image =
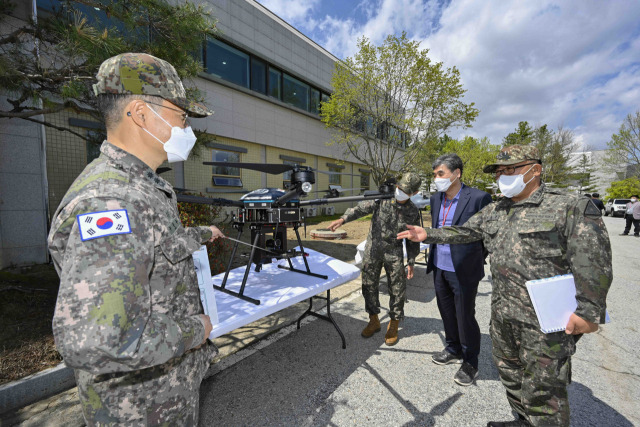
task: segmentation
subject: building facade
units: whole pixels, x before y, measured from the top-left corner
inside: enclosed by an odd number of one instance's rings
[[[161,165],[172,168],[161,175],[175,186],[213,197],[236,199],[256,188],[271,187],[282,188],[287,185],[289,176],[267,174],[246,169],[205,166],[202,161],[293,164],[311,167],[319,172],[310,198],[323,197],[330,184],[346,188],[369,189],[372,185],[367,167],[343,156],[342,147],[327,145],[331,138],[330,132],[320,120],[320,102],[331,95],[330,82],[337,58],[260,4],[250,0],[199,0],[209,5],[218,21],[219,37],[207,41],[201,53],[205,71],[193,82],[205,96],[205,103],[216,112],[211,117],[191,120],[193,128],[207,134],[206,140],[187,162]],[[28,122],[4,119],[0,120],[0,147],[3,151],[0,175],[0,268],[15,265],[47,262],[46,236],[50,219],[70,185],[83,168],[99,154],[99,143],[105,134],[101,123],[71,111],[65,111],[43,118],[54,124],[70,126],[77,132],[90,136],[94,142],[88,142],[71,134]],[[34,0],[31,7],[20,11],[26,14],[44,13],[57,0]],[[354,203],[329,204],[339,214]],[[12,161],[4,153],[12,153]],[[26,239],[23,230],[28,230]]]

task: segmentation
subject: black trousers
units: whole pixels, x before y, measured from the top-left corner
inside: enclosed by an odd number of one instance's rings
[[[446,350],[455,355],[462,355],[464,361],[470,364],[477,369],[481,338],[480,329],[475,318],[475,302],[478,286],[478,282],[471,286],[464,286],[459,282],[455,273],[436,268],[434,270],[434,284],[439,311],[444,324]]]
[[[640,233],[640,219],[634,219],[632,214],[625,214],[626,224],[623,234],[629,234],[631,227],[632,222],[634,226],[634,235],[639,235]]]

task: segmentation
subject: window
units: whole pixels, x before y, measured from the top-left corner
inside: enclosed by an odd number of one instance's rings
[[[240,174],[240,169],[236,167],[218,166],[212,166],[212,179],[213,185],[220,186],[234,186],[241,187],[243,186]],[[216,149],[212,149],[212,160],[215,162],[226,162],[235,163],[240,162],[240,153]]]
[[[283,83],[282,100],[286,103],[301,109],[308,111],[309,109],[309,85],[306,84],[284,73],[283,78]]]
[[[319,114],[320,110],[320,91],[316,89],[312,88],[311,88],[310,92],[311,94],[309,111],[315,114]]]
[[[283,186],[284,188],[288,188],[291,183],[291,179],[292,171],[288,171],[283,173]],[[296,162],[287,160],[283,160],[283,165],[289,165],[296,166],[299,164]]]
[[[251,90],[265,94],[267,90],[266,81],[266,64],[262,61],[252,57],[251,60]]]
[[[282,74],[279,70],[269,67],[269,80],[268,78],[269,86],[269,96],[273,97],[277,99],[281,99],[281,78]]]
[[[329,175],[329,184],[332,185],[341,185],[341,176],[342,169],[337,167],[332,166],[328,166],[328,171],[331,172],[336,172]]]
[[[216,39],[208,39],[206,53],[206,72],[226,80],[244,87],[249,87],[249,55],[242,52]]]
[[[370,189],[370,172],[366,172],[361,170],[360,182],[360,186],[362,191],[366,191]]]

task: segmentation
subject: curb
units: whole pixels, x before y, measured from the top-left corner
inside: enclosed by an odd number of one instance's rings
[[[22,407],[60,393],[72,388],[75,386],[75,377],[72,369],[61,363],[57,366],[31,375],[4,385],[0,386],[0,414]]]

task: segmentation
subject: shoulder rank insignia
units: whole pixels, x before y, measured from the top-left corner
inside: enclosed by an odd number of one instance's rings
[[[585,211],[584,209],[584,214],[585,216],[594,217],[601,217],[601,213],[600,211],[590,199],[586,204]]]
[[[84,241],[107,236],[119,234],[126,234],[131,233],[131,230],[127,210],[122,209],[118,210],[114,210],[88,213],[77,215],[77,219],[80,233],[81,240]]]

